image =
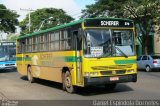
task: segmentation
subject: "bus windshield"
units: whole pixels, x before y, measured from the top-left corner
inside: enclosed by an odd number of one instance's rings
[[[131,30],[115,30],[107,29],[109,30],[103,29],[87,29],[86,32],[84,39],[84,53],[85,57],[100,57],[117,56],[124,56],[126,57],[135,55],[134,46],[133,35],[133,31]]]
[[[10,56],[6,55],[1,54],[0,57],[0,61],[9,61],[9,57]]]
[[[15,45],[1,45],[0,48],[0,61],[16,61],[16,52]]]

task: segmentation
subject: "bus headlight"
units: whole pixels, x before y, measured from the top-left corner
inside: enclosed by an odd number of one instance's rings
[[[90,72],[90,76],[97,76],[98,74],[98,72]]]
[[[90,76],[89,72],[85,72],[84,75],[84,76],[88,76],[86,77]]]
[[[84,76],[97,76],[98,74],[98,72],[86,72],[85,71]]]
[[[133,73],[134,71],[134,69],[129,70],[126,72],[130,73]]]

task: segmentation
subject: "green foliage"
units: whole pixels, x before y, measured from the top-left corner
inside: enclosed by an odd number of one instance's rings
[[[41,29],[39,30],[45,29],[56,26],[57,25],[67,23],[73,20],[73,18],[65,13],[62,9],[48,8],[42,8],[44,9],[39,9],[33,12],[32,11],[30,15],[31,17],[31,24],[30,28],[31,30],[30,34],[31,33],[38,30],[39,28]],[[22,32],[21,30],[22,35],[24,33],[29,33],[28,28],[30,27],[28,26],[29,20],[29,16],[28,13],[26,17],[21,23],[20,21],[20,25]],[[40,28],[41,24],[42,25],[43,22],[43,26]],[[52,17],[52,19],[49,18]]]
[[[87,4],[86,9],[82,10],[83,16],[82,14],[82,18],[85,17],[109,17],[107,16],[116,17],[122,17],[123,15],[123,11],[121,11],[122,9],[122,4],[126,3],[128,0],[96,0],[96,3],[91,5],[88,5]]]
[[[86,6],[86,9],[81,11],[83,12],[82,18],[85,17],[112,17],[125,18],[129,18],[135,21],[135,25],[136,23],[140,29],[140,33],[142,33],[142,42],[143,54],[147,54],[148,50],[148,39],[149,33],[153,31],[153,27],[155,26],[153,25],[160,26],[160,4],[160,0],[97,0],[95,4],[90,5]],[[157,29],[159,29],[160,32],[160,27]]]
[[[10,34],[8,35],[7,36],[7,41],[16,41],[16,39],[18,35],[14,34]]]
[[[18,24],[18,19],[16,19],[20,16],[14,11],[12,11],[8,9],[2,4],[0,4],[0,32],[8,33],[11,32],[15,32],[16,28],[15,26],[19,25]]]

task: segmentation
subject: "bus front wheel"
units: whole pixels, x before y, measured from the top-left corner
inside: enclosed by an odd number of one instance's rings
[[[67,92],[72,93],[74,92],[74,88],[72,84],[72,80],[71,75],[69,71],[66,71],[63,76],[64,76],[63,81],[63,86],[65,87],[63,87]]]
[[[30,66],[29,66],[27,70],[27,77],[29,82],[32,83],[34,82],[34,79],[32,74],[32,70]]]

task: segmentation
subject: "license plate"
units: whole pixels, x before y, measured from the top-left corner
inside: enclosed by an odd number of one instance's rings
[[[119,77],[110,77],[110,81],[115,81],[119,80]]]

